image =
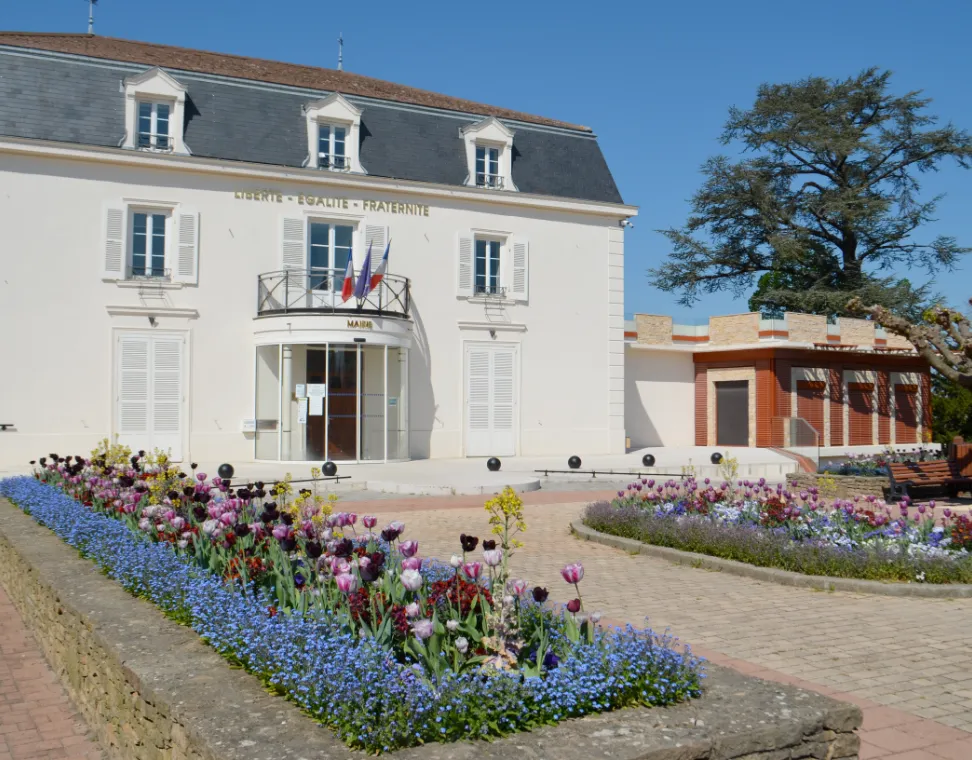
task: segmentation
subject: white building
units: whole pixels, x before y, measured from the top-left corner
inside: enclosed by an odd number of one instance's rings
[[[105,437],[139,449],[169,449],[176,460],[374,461],[435,457],[624,453],[623,221],[636,211],[623,203],[592,132],[586,128],[429,93],[343,72],[83,35],[0,33],[0,242],[2,254],[0,424],[0,465],[21,464],[46,453],[83,454]],[[340,296],[349,256],[357,279],[369,249],[373,271],[389,247],[387,275],[362,298]]]

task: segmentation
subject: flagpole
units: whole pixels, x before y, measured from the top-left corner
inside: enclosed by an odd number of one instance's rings
[[[89,8],[88,31],[88,35],[93,35],[94,20],[93,15],[93,9],[94,5],[97,0],[89,0]]]

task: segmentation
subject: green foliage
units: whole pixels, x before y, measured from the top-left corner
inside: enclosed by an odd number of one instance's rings
[[[950,158],[967,168],[972,154],[972,138],[951,125],[936,127],[936,118],[927,113],[928,100],[913,92],[898,96],[888,92],[890,73],[870,69],[842,81],[813,77],[792,84],[762,85],[751,110],[732,108],[721,140],[740,147],[745,156],[735,162],[725,155],[710,158],[703,167],[705,182],[693,199],[692,213],[684,228],[663,231],[674,247],[666,262],[651,272],[659,289],[681,293],[681,303],[692,304],[702,294],[728,289],[740,296],[759,281],[751,306],[772,314],[786,309],[840,315],[851,297],[914,317],[928,298],[925,288],[886,275],[886,269],[900,264],[933,272],[952,269],[961,255],[970,251],[945,235],[922,243],[915,236],[934,215],[939,197],[921,202],[919,176]]]
[[[955,436],[962,436],[967,441],[972,441],[972,390],[965,388],[935,372],[932,376],[932,432],[934,441],[943,444],[950,444]]]

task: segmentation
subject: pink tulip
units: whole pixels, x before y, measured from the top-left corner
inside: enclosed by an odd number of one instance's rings
[[[403,586],[408,590],[413,592],[419,590],[423,583],[423,579],[419,571],[411,569],[406,569],[401,573],[400,580]]]
[[[478,562],[468,562],[463,565],[463,570],[466,576],[471,580],[476,581],[481,576],[482,568],[482,564]]]
[[[528,585],[525,580],[517,579],[511,579],[508,583],[508,589],[516,596],[522,596],[527,591]]]
[[[377,524],[377,517],[372,515],[367,515],[362,518],[363,525],[370,530],[374,528]]]
[[[565,565],[561,572],[562,576],[566,582],[575,585],[579,583],[584,578],[584,570],[583,565],[579,562]]]
[[[405,610],[407,617],[414,619],[418,617],[420,613],[420,608],[417,602],[413,602],[406,605]]]
[[[357,585],[355,576],[348,573],[343,573],[334,577],[339,590],[345,593],[350,593],[355,590]]]
[[[422,558],[412,556],[403,560],[402,565],[403,570],[420,570],[422,565]]]

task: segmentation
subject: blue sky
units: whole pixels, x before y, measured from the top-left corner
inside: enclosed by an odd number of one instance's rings
[[[691,309],[677,305],[675,296],[654,289],[645,271],[662,260],[669,248],[657,229],[681,225],[687,217],[689,199],[700,183],[699,165],[708,157],[724,150],[717,140],[730,105],[750,106],[759,83],[792,81],[810,75],[845,77],[873,65],[893,70],[895,91],[923,89],[938,117],[972,131],[972,64],[967,50],[972,8],[969,0],[817,0],[813,3],[752,0],[649,3],[624,0],[600,4],[570,0],[478,4],[439,0],[314,3],[302,0],[166,0],[162,3],[127,0],[102,0],[96,8],[96,33],[329,67],[336,66],[336,36],[343,31],[347,70],[422,88],[593,126],[625,200],[642,209],[627,237],[626,312],[671,313],[681,320],[746,310],[746,303],[727,294],[708,296]],[[947,234],[972,247],[972,173],[951,166],[925,179],[925,195],[948,193],[939,208],[938,220],[922,237]],[[0,27],[10,30],[86,31],[87,0],[5,0],[0,7]],[[965,305],[972,294],[972,256],[957,272],[939,276],[935,286],[954,304]],[[923,283],[928,276],[917,270],[911,278]]]

